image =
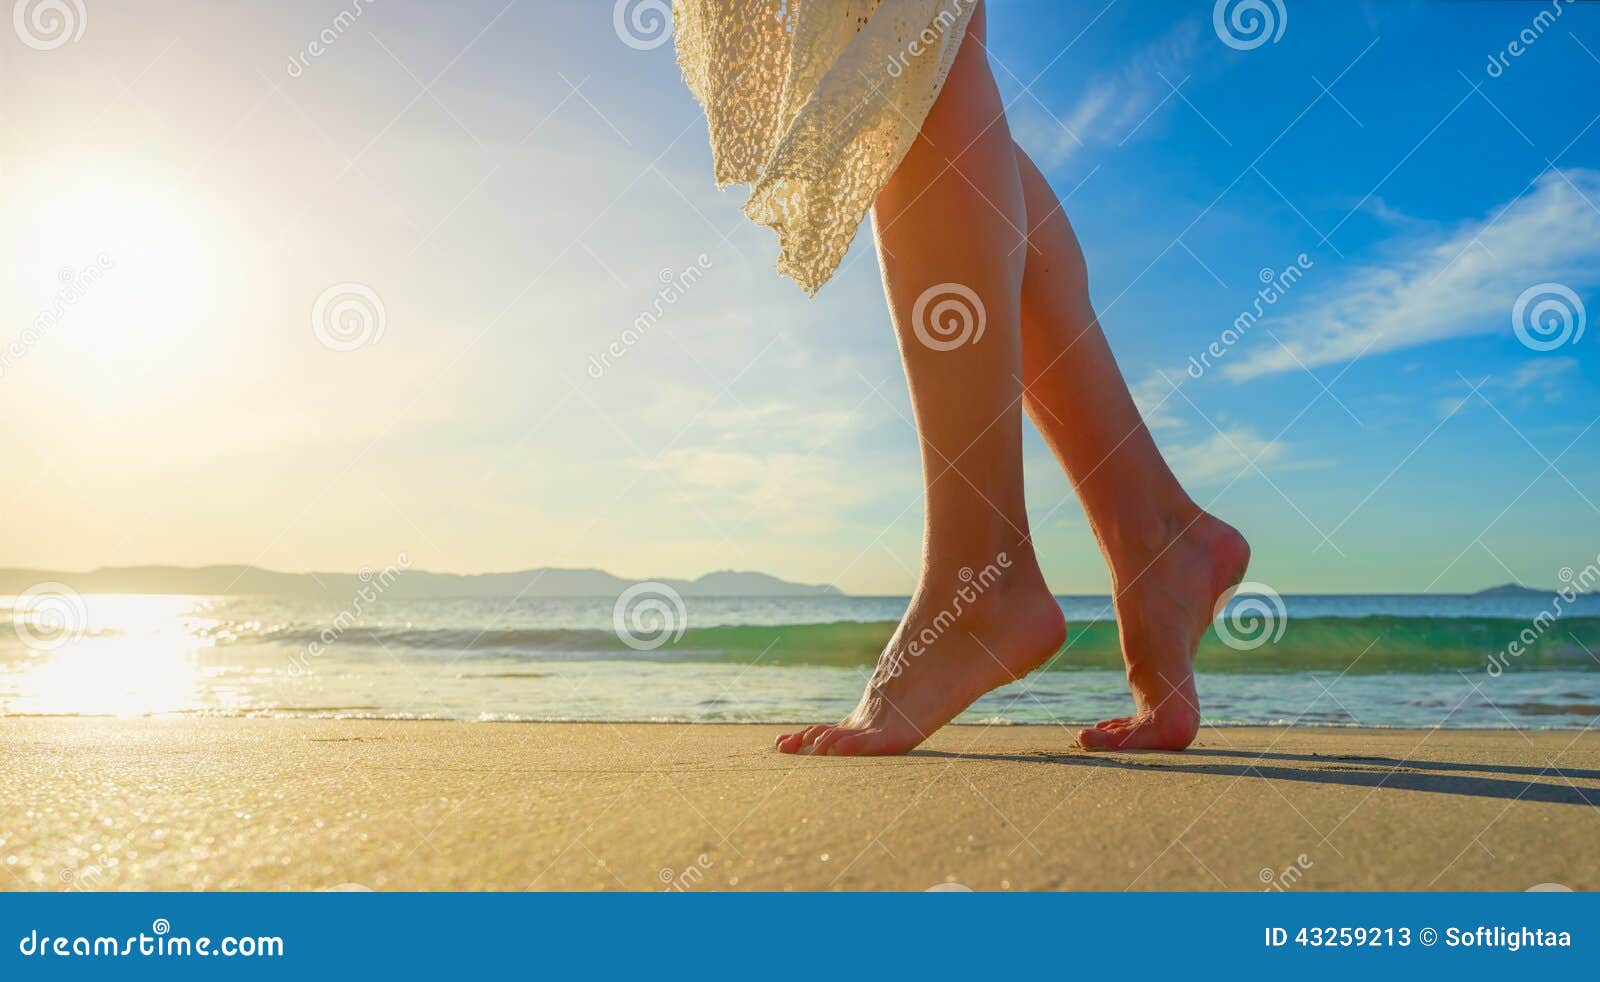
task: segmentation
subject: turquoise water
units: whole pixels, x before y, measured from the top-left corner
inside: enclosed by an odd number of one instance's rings
[[[851,709],[867,672],[905,605],[905,597],[683,598],[655,607],[656,621],[617,621],[614,598],[328,601],[252,597],[77,596],[55,635],[25,620],[11,598],[0,598],[0,625],[17,621],[22,628],[0,631],[0,714],[133,715],[321,715],[477,720],[800,721],[836,718]],[[1555,609],[1551,597],[1422,596],[1240,597],[1203,642],[1197,662],[1201,695],[1210,723],[1227,724],[1581,728],[1600,716],[1600,597],[1586,596]],[[1108,600],[1103,597],[1061,597],[1070,624],[1068,644],[1044,671],[980,699],[963,720],[1070,725],[1125,713],[1129,707]]]

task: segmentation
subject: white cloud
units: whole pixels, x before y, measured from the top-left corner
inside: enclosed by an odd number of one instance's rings
[[[1262,438],[1248,427],[1214,430],[1209,437],[1194,443],[1163,446],[1163,451],[1170,466],[1184,484],[1195,486],[1228,482],[1248,471],[1281,457],[1286,448],[1282,442]]]
[[[1526,194],[1449,236],[1410,241],[1385,264],[1362,267],[1338,283],[1300,298],[1306,312],[1281,319],[1274,331],[1285,344],[1259,344],[1223,369],[1224,376],[1235,381],[1399,350],[1450,338],[1511,331],[1511,310],[1518,296],[1529,287],[1544,282],[1560,282],[1581,294],[1600,280],[1600,174],[1589,169],[1545,173]]]
[[[1129,388],[1138,409],[1150,429],[1174,429],[1182,426],[1184,421],[1176,414],[1185,404],[1184,398],[1174,392],[1179,380],[1185,377],[1180,367],[1175,374],[1153,371],[1140,382]]]
[[[861,430],[863,415],[846,407],[810,407],[798,402],[780,401],[764,401],[754,404],[742,402],[730,405],[725,402],[704,413],[700,420],[704,428],[718,435],[721,439],[734,441],[755,440],[808,453],[827,447],[838,447],[849,442]]]
[[[1523,363],[1507,375],[1486,378],[1476,385],[1484,399],[1497,403],[1504,397],[1514,405],[1524,408],[1537,402],[1554,403],[1565,395],[1565,378],[1577,370],[1579,362],[1571,357],[1548,355]],[[1442,418],[1470,408],[1473,403],[1483,404],[1472,394],[1472,386],[1464,381],[1459,384],[1460,393],[1437,399],[1434,406]]]
[[[1537,385],[1546,393],[1559,388],[1561,379],[1578,368],[1577,360],[1570,357],[1554,357],[1527,362],[1523,364],[1510,376],[1501,382],[1508,391],[1520,392]]]
[[[1199,21],[1185,20],[1155,42],[1137,52],[1117,70],[1094,79],[1071,109],[1055,118],[1039,110],[1039,103],[1030,99],[1015,105],[1012,114],[1017,140],[1043,169],[1057,167],[1086,146],[1117,144],[1143,128],[1142,121],[1165,100],[1179,101],[1163,76],[1174,85],[1181,84],[1196,51],[1200,34]]]
[[[818,535],[838,530],[840,513],[864,499],[860,485],[844,479],[852,470],[834,459],[797,453],[760,453],[708,448],[685,448],[668,451],[653,468],[671,474],[670,487],[715,519],[722,532],[736,538],[736,530],[763,527],[789,535]]]

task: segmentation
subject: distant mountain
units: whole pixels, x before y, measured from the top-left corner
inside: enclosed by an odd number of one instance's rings
[[[1550,596],[1556,591],[1529,588],[1517,583],[1507,583],[1478,591],[1469,596],[1482,597],[1498,597],[1502,596],[1519,597],[1529,597],[1533,596],[1544,597]]]
[[[59,582],[85,594],[105,593],[347,596],[382,574],[385,594],[395,598],[552,597],[615,597],[638,582],[595,569],[538,568],[506,573],[454,574],[397,568],[397,575],[381,569],[359,573],[284,573],[251,566],[226,565],[199,567],[144,566],[99,568],[88,573],[0,568],[0,594],[18,594],[42,582]],[[837,596],[843,594],[834,586],[790,583],[762,572],[716,571],[693,580],[663,578],[658,580],[685,596]]]

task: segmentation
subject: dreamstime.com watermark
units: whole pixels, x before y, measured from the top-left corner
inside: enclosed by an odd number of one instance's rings
[[[61,324],[70,310],[88,296],[94,286],[116,267],[115,260],[102,251],[91,265],[78,269],[63,267],[58,274],[60,285],[47,306],[38,311],[30,323],[0,351],[0,377],[36,347],[44,337]]]
[[[664,867],[658,871],[658,879],[664,884],[662,892],[686,892],[698,887],[715,864],[706,854],[700,854],[694,862],[680,871],[676,871],[669,867]]]
[[[1288,626],[1288,616],[1285,603],[1278,592],[1264,583],[1246,581],[1225,592],[1218,601],[1214,611],[1213,623],[1217,636],[1226,646],[1239,651],[1250,651],[1269,643],[1277,643],[1283,636]]]
[[[929,287],[918,296],[912,311],[912,327],[917,338],[927,348],[937,351],[950,351],[967,344],[977,345],[986,329],[986,310],[977,293],[962,283],[946,282]]]
[[[319,657],[350,629],[360,625],[369,607],[377,602],[411,564],[408,554],[401,552],[395,562],[377,573],[365,566],[358,572],[357,577],[361,584],[348,606],[337,614],[329,625],[322,630],[317,640],[311,642],[304,651],[292,654],[289,659],[288,674],[294,678],[312,674],[312,660]]]
[[[655,327],[666,310],[684,298],[692,287],[712,268],[713,263],[706,254],[700,254],[694,263],[679,273],[665,267],[657,274],[661,285],[654,297],[650,307],[639,314],[630,326],[599,355],[590,357],[587,371],[590,377],[597,380]]]
[[[345,282],[330,287],[322,292],[314,302],[310,319],[313,333],[319,343],[330,350],[342,352],[352,351],[381,340],[387,325],[386,308],[376,291],[363,283]]]
[[[63,885],[62,890],[68,892],[83,892],[103,890],[107,871],[100,865],[94,864],[81,867],[64,867],[58,871],[58,879]]]
[[[311,62],[319,57],[354,27],[355,23],[376,0],[351,0],[350,6],[338,12],[329,23],[303,48],[289,58],[285,73],[292,78],[300,78],[310,66]]]
[[[15,0],[13,7],[13,27],[18,38],[27,47],[40,51],[49,51],[80,40],[87,29],[88,13],[84,0]]]
[[[142,930],[134,936],[41,936],[36,928],[19,939],[18,952],[27,957],[281,957],[285,954],[283,938],[276,936],[226,936],[221,938],[176,936],[171,934],[171,923],[165,918],[157,918],[151,923],[149,935]]]
[[[1548,607],[1540,611],[1507,647],[1489,656],[1486,667],[1487,674],[1497,678],[1541,638],[1579,597],[1590,592],[1600,581],[1600,555],[1576,573],[1570,566],[1560,569],[1557,575],[1562,584],[1553,594]]]
[[[654,581],[646,581],[631,586],[618,597],[613,607],[613,625],[616,637],[635,651],[655,650],[670,641],[675,642],[681,639],[687,628],[687,609],[681,595],[669,585]]]
[[[1263,285],[1259,288],[1249,309],[1240,312],[1233,321],[1199,356],[1190,358],[1186,371],[1192,378],[1199,379],[1255,326],[1269,307],[1275,305],[1315,264],[1305,252],[1296,257],[1295,262],[1279,271],[1264,266],[1258,273],[1258,278]]]
[[[1491,78],[1500,78],[1510,66],[1512,59],[1520,58],[1547,32],[1562,15],[1566,7],[1572,4],[1575,0],[1549,0],[1548,4],[1535,15],[1529,25],[1523,28],[1514,39],[1499,51],[1489,55],[1485,73]]]
[[[52,581],[36,584],[17,596],[12,604],[12,623],[14,631],[25,648],[36,653],[52,652],[74,642],[87,632],[89,619],[87,605],[80,593],[65,584]]]
[[[660,47],[670,39],[672,32],[671,4],[665,0],[616,0],[613,10],[613,27],[618,38],[629,47],[642,52]]]
[[[1291,864],[1279,870],[1264,866],[1258,873],[1258,878],[1265,885],[1262,892],[1284,892],[1296,886],[1315,863],[1305,854],[1300,854]]]
[[[1575,291],[1562,283],[1544,282],[1532,286],[1523,291],[1514,303],[1511,314],[1512,329],[1519,342],[1529,349],[1538,352],[1548,352],[1580,341],[1586,328],[1586,309]]]
[[[936,614],[933,619],[889,658],[885,670],[889,678],[897,678],[906,668],[912,658],[918,658],[948,632],[968,609],[1011,568],[1012,563],[1006,553],[1002,552],[981,570],[975,572],[969,567],[962,567],[957,574],[964,585],[956,589],[950,603]]]
[[[898,78],[909,65],[912,59],[920,57],[925,53],[934,49],[942,39],[961,17],[964,9],[974,7],[978,0],[951,0],[948,4],[941,7],[931,22],[900,51],[890,57],[886,67],[887,74],[892,78]]]
[[[1268,43],[1276,44],[1283,37],[1287,24],[1287,8],[1282,0],[1215,0],[1213,11],[1213,25],[1218,38],[1229,47],[1241,51],[1252,50]]]

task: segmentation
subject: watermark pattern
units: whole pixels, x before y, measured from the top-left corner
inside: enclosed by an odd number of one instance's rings
[[[964,585],[956,590],[951,602],[937,613],[933,619],[889,658],[883,672],[890,678],[896,678],[903,673],[912,658],[919,657],[934,645],[985,592],[997,582],[1012,563],[1006,553],[1000,552],[995,560],[976,573],[969,567],[962,567],[957,574]]]
[[[23,44],[35,50],[50,51],[80,40],[86,31],[88,20],[88,12],[83,0],[15,0],[13,8],[13,24],[16,35]]]
[[[88,624],[87,606],[81,595],[67,585],[54,581],[37,584],[17,596],[12,609],[13,628],[26,649],[38,653],[51,652],[72,643],[86,632]]]
[[[1523,28],[1506,47],[1488,57],[1486,73],[1490,78],[1500,78],[1510,66],[1512,59],[1519,58],[1548,31],[1574,0],[1549,0],[1547,8],[1539,11],[1527,27]]]
[[[670,4],[665,0],[616,0],[613,10],[613,27],[618,38],[628,47],[641,51],[652,50],[666,43],[671,36],[672,21]]]
[[[923,345],[935,351],[950,351],[967,344],[977,344],[983,336],[986,325],[986,310],[979,296],[971,288],[959,283],[947,282],[934,285],[923,291],[915,301],[911,315],[913,331]]]
[[[974,892],[972,888],[958,882],[948,881],[927,888],[924,892]]]
[[[1305,854],[1300,854],[1294,861],[1280,870],[1275,870],[1270,867],[1262,867],[1257,876],[1265,886],[1263,892],[1284,892],[1296,886],[1315,863]]]
[[[1511,315],[1512,329],[1518,339],[1525,347],[1537,352],[1547,352],[1580,341],[1586,327],[1586,310],[1580,298],[1572,289],[1560,283],[1544,282],[1530,287],[1522,292],[1514,303]]]
[[[1242,51],[1252,50],[1270,42],[1275,44],[1283,37],[1287,22],[1287,11],[1283,0],[1216,0],[1213,10],[1213,26],[1217,35],[1228,47]]]
[[[1507,647],[1489,656],[1485,671],[1492,677],[1498,677],[1540,639],[1563,615],[1565,610],[1600,583],[1600,555],[1577,573],[1570,567],[1563,567],[1557,574],[1562,584],[1551,597],[1550,606],[1539,612]]]
[[[171,935],[172,927],[168,919],[158,917],[150,924],[150,932],[121,938],[113,936],[41,936],[36,928],[20,938],[17,948],[22,956],[89,957],[167,956],[182,957],[197,956],[240,957],[281,957],[284,953],[284,942],[280,936],[237,937],[229,935],[216,940],[207,936],[193,937]]]
[[[654,581],[646,581],[631,586],[618,597],[613,607],[613,626],[617,637],[627,646],[637,651],[655,650],[670,641],[675,642],[681,639],[687,628],[687,609],[681,595],[669,585]]]
[[[361,584],[351,601],[303,652],[297,652],[290,656],[288,674],[292,677],[302,677],[312,674],[312,660],[319,657],[352,627],[359,626],[369,608],[390,589],[402,572],[410,568],[411,563],[408,554],[401,552],[395,562],[376,573],[368,567],[363,567],[356,575]]]
[[[1288,618],[1285,602],[1277,591],[1263,583],[1248,580],[1225,592],[1218,602],[1214,611],[1214,626],[1219,639],[1230,648],[1240,651],[1251,651],[1263,645],[1281,640],[1287,628]]]
[[[662,892],[685,892],[698,887],[715,864],[706,854],[700,854],[694,862],[680,871],[675,871],[669,867],[664,867],[658,871],[658,878],[664,885]]]
[[[81,269],[63,267],[58,274],[60,284],[48,307],[40,310],[26,327],[0,351],[0,376],[33,349],[47,334],[60,325],[70,309],[87,297],[91,290],[117,264],[108,254],[100,253],[92,264]]]
[[[659,287],[649,308],[638,315],[630,327],[608,345],[600,355],[590,357],[587,370],[590,377],[597,380],[634,346],[644,339],[659,321],[665,310],[679,302],[714,264],[706,254],[700,254],[693,265],[688,266],[680,273],[666,267],[658,272]]]
[[[346,282],[329,287],[315,301],[311,315],[312,330],[319,343],[333,351],[351,351],[380,341],[386,328],[386,309],[379,295],[370,287],[360,283]]]
[[[65,867],[58,871],[58,879],[63,885],[63,890],[71,892],[79,892],[99,890],[105,877],[105,871],[99,864],[82,867]]]
[[[1263,285],[1259,288],[1249,309],[1240,312],[1233,321],[1198,357],[1192,356],[1186,370],[1192,378],[1199,379],[1253,328],[1269,307],[1275,305],[1315,264],[1305,252],[1296,257],[1295,262],[1279,271],[1264,266],[1258,273],[1258,278]]]
[[[286,74],[292,78],[300,78],[310,66],[311,62],[322,55],[354,26],[355,22],[377,0],[352,0],[349,7],[338,12],[327,26],[301,50],[290,57],[286,67]]]
[[[891,56],[886,67],[887,74],[892,78],[898,78],[914,59],[935,48],[940,40],[959,19],[965,7],[973,7],[977,0],[952,0],[947,6],[940,9],[931,22],[920,32],[899,52]]]

